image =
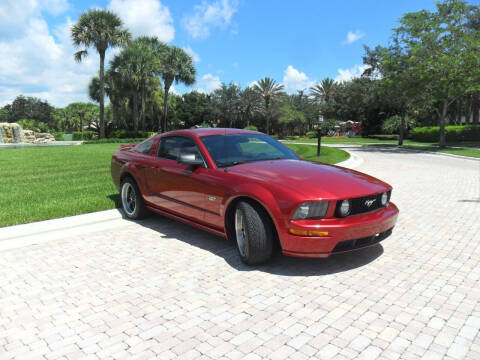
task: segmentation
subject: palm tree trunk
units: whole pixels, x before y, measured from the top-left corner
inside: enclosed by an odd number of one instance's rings
[[[141,105],[140,111],[141,127],[143,132],[145,132],[146,128],[145,119],[145,96],[146,98],[145,91],[145,86],[142,86],[141,97],[141,102],[140,107]]]
[[[166,132],[167,130],[167,120],[168,100],[168,94],[171,83],[165,82],[164,93],[163,116],[162,114],[163,124],[163,129],[160,128],[160,125],[159,127],[159,131]]]
[[[266,115],[267,128],[266,131],[268,136],[269,134],[270,121],[269,104],[269,99],[267,98],[265,99],[266,109]]]
[[[100,85],[100,138],[105,138],[105,132],[104,111],[104,97],[105,93],[104,84],[105,81],[104,76],[104,69],[105,51],[101,52],[100,53],[100,67],[99,71]]]
[[[135,137],[138,137],[138,125],[139,121],[138,104],[138,98],[137,94],[134,94],[133,97],[133,113],[134,127],[134,131]]]

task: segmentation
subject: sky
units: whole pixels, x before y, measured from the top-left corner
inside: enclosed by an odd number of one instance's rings
[[[387,45],[397,21],[404,13],[435,8],[435,0],[299,0],[295,1],[279,0],[0,0],[0,106],[12,102],[17,95],[34,96],[48,101],[55,106],[62,107],[76,101],[88,101],[87,88],[90,79],[98,73],[99,57],[92,48],[83,63],[75,63],[73,55],[76,50],[71,43],[70,29],[82,12],[94,8],[108,9],[118,14],[134,37],[141,35],[155,36],[168,44],[182,47],[193,57],[197,71],[197,82],[188,88],[179,84],[174,86],[174,93],[196,90],[208,93],[219,87],[223,83],[235,82],[243,88],[268,75],[283,84],[289,93],[308,88],[328,76],[340,82],[360,75],[362,71],[363,46]],[[118,51],[114,49],[107,52],[107,63]]]

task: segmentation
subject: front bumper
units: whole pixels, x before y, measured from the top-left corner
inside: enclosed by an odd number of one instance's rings
[[[327,257],[334,253],[343,252],[374,245],[389,236],[396,222],[399,212],[397,207],[392,202],[387,207],[370,213],[352,216],[345,218],[335,218],[315,220],[289,221],[289,228],[300,230],[307,230],[328,231],[328,236],[314,237],[297,236],[289,233],[288,228],[280,234],[280,239],[284,255],[299,257]]]

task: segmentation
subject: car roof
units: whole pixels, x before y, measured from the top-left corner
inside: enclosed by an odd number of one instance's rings
[[[195,129],[175,130],[161,135],[167,135],[182,134],[189,133],[199,137],[204,136],[213,135],[236,134],[262,134],[262,133],[255,131],[239,129],[231,128],[199,128]]]

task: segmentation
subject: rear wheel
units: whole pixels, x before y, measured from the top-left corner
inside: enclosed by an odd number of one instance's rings
[[[240,201],[237,205],[234,215],[234,231],[239,255],[242,261],[249,265],[261,264],[266,262],[271,258],[273,250],[273,239],[274,233],[271,221],[265,210],[260,206],[252,202]]]
[[[139,219],[143,219],[149,215],[149,211],[147,209],[140,191],[136,183],[132,178],[129,177],[122,181],[121,191],[121,195],[122,207],[127,217],[135,220]]]

